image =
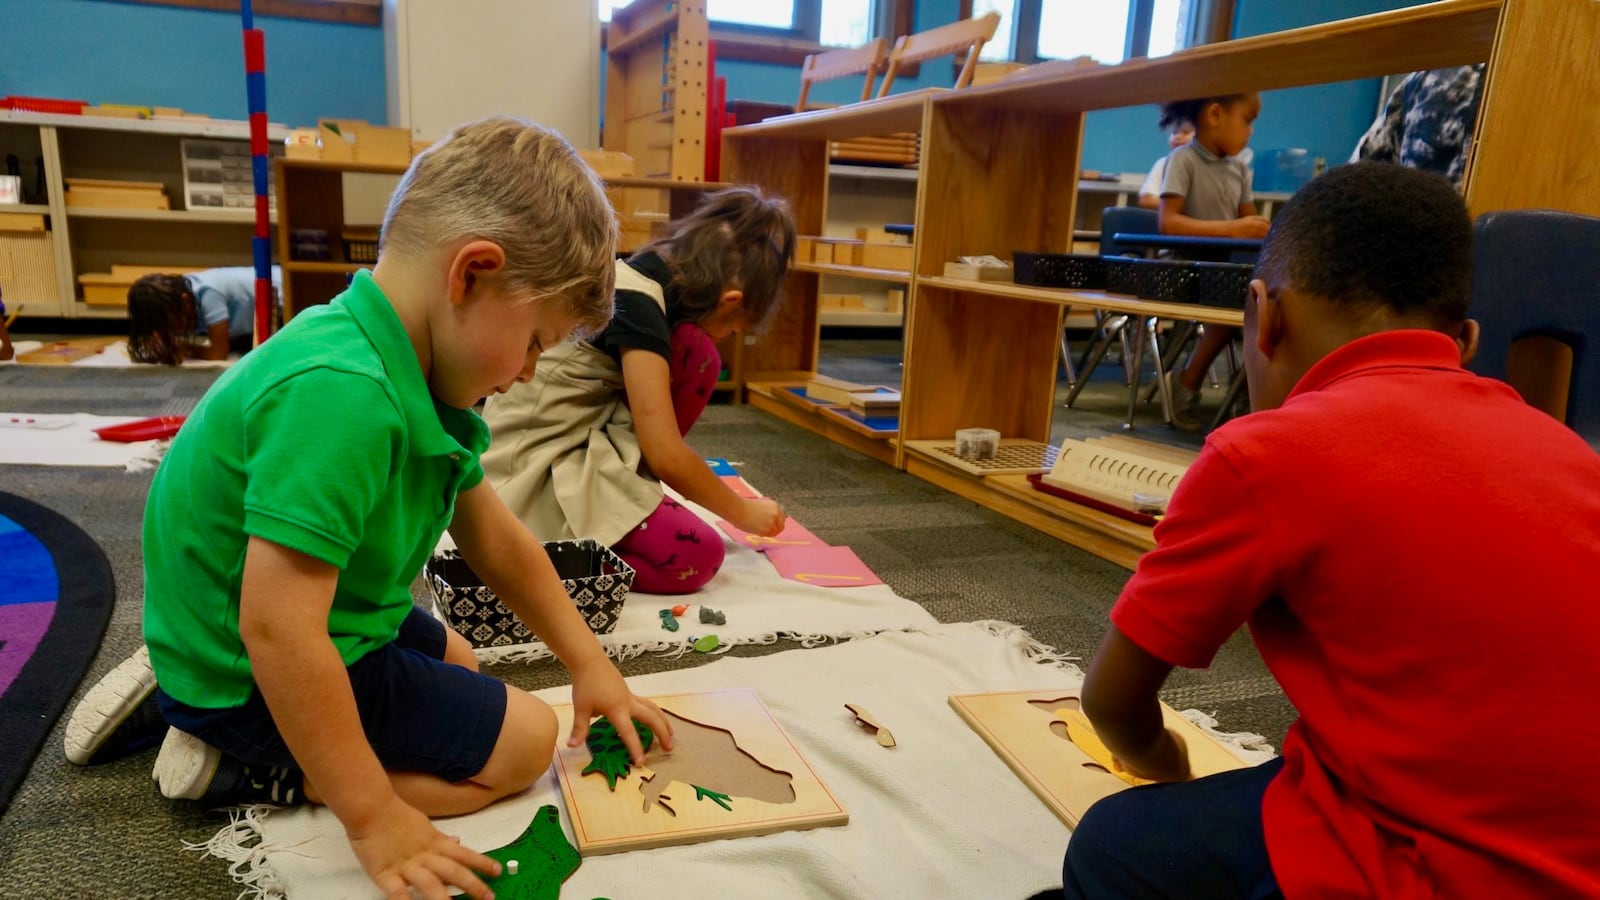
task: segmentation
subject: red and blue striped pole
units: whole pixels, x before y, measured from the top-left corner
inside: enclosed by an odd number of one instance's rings
[[[271,246],[268,189],[270,161],[266,107],[265,55],[264,32],[253,27],[253,13],[251,0],[241,0],[241,9],[254,189],[256,219],[252,245],[255,274],[255,342],[257,346],[270,335],[273,295],[271,273]]]

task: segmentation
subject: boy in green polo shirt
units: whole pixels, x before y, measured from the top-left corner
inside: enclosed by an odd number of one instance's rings
[[[471,407],[482,397],[530,378],[541,350],[610,319],[616,225],[601,185],[562,137],[522,121],[494,118],[462,127],[412,162],[385,214],[380,261],[330,304],[307,310],[216,382],[177,436],[152,484],[145,523],[145,637],[169,731],[154,770],[163,796],[212,804],[322,802],[339,817],[365,870],[386,894],[445,898],[447,884],[487,897],[478,873],[499,875],[499,864],[439,833],[428,817],[465,814],[527,787],[549,767],[557,737],[555,716],[545,704],[478,672],[468,643],[413,606],[409,586],[446,527],[475,571],[549,646],[573,674],[574,746],[597,714],[619,724],[636,763],[642,759],[635,717],[670,744],[671,730],[655,705],[633,696],[567,597],[540,545],[485,482],[479,461],[489,432]]]

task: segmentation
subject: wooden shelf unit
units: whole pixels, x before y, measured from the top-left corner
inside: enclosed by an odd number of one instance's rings
[[[1161,304],[1093,291],[1064,291],[942,278],[943,263],[962,255],[1067,250],[1074,237],[1085,115],[1088,111],[1168,101],[1175,83],[1196,96],[1286,88],[1488,61],[1485,89],[1465,191],[1472,215],[1503,208],[1548,208],[1600,215],[1600,191],[1575,191],[1574,184],[1600,184],[1600,153],[1580,127],[1600,105],[1600,62],[1590,42],[1572,36],[1600,34],[1600,4],[1582,0],[1445,0],[1415,7],[1184,50],[1169,56],[1089,69],[1046,63],[1001,83],[959,91],[904,95],[774,119],[724,132],[725,178],[757,184],[791,199],[800,233],[818,234],[825,217],[826,141],[895,131],[920,130],[922,151],[917,198],[914,273],[908,294],[904,382],[895,466],[1123,565],[1131,566],[1150,541],[1135,525],[1032,490],[1019,476],[974,477],[906,446],[916,440],[949,439],[957,428],[989,427],[1010,438],[1049,442],[1062,320],[1068,308],[1096,308],[1238,324],[1243,315],[1234,310]],[[818,334],[816,266],[796,266],[789,276],[788,301],[772,332],[745,350],[748,368],[798,370],[798,381],[815,372]],[[771,389],[750,382],[751,402],[851,447],[858,444],[763,400]]]
[[[0,156],[15,155],[22,161],[25,191],[34,190],[36,161],[43,161],[45,195],[43,202],[0,206],[0,212],[45,215],[48,262],[45,275],[3,285],[8,311],[30,317],[107,320],[126,320],[125,307],[87,305],[80,300],[79,274],[109,271],[112,264],[197,268],[250,265],[253,209],[187,208],[182,142],[186,139],[227,140],[247,148],[250,128],[246,122],[202,119],[137,119],[0,110]],[[66,180],[76,178],[161,183],[174,209],[104,209],[66,206]],[[268,130],[269,141],[280,144],[288,129],[274,124]]]
[[[341,233],[348,223],[345,190],[345,175],[393,176],[396,180],[408,169],[406,165],[331,161],[308,159],[277,159],[278,256],[283,272],[281,298],[283,323],[287,323],[298,312],[311,305],[327,302],[343,291],[351,274],[372,264],[354,263],[345,259]],[[292,232],[297,229],[317,229],[326,232],[330,259],[324,261],[301,261],[292,259]]]

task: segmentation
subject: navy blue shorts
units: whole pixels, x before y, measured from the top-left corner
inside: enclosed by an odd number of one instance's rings
[[[386,770],[424,772],[457,783],[482,772],[498,739],[507,709],[506,688],[502,681],[444,661],[446,642],[445,626],[419,608],[414,608],[402,625],[395,641],[367,654],[347,669],[365,735]],[[242,707],[209,709],[188,706],[158,690],[158,703],[168,723],[246,764],[297,767],[258,689]]]

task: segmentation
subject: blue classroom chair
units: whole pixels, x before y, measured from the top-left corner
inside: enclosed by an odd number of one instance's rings
[[[1478,374],[1509,381],[1529,402],[1566,423],[1590,443],[1600,447],[1600,218],[1547,210],[1519,210],[1487,213],[1477,219],[1474,226],[1474,266],[1470,316],[1481,324],[1480,348],[1468,367]],[[1537,351],[1542,368],[1512,365],[1512,345],[1525,337],[1551,341]],[[1562,358],[1571,351],[1570,376]]]

